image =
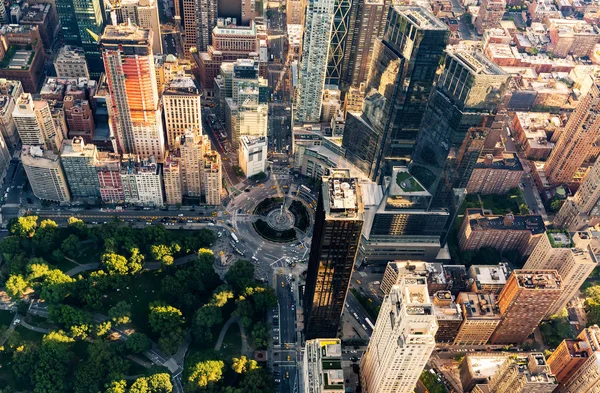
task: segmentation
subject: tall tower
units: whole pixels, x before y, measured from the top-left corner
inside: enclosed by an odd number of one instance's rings
[[[181,168],[182,188],[182,194],[191,197],[200,197],[202,191],[201,184],[201,171],[203,158],[205,149],[211,145],[206,136],[202,137],[193,132],[189,131],[181,138],[180,148],[182,169]]]
[[[562,206],[554,220],[554,226],[560,228],[579,229],[588,225],[593,225],[600,217],[600,159],[596,161],[587,174],[582,183],[573,197],[568,199]]]
[[[373,48],[376,41],[382,35],[386,24],[390,1],[388,0],[353,0],[351,6],[348,19],[348,30],[343,60],[341,68],[341,89],[345,91],[351,86],[358,87],[367,80],[373,52]]]
[[[121,153],[137,154],[144,159],[154,156],[159,163],[164,159],[165,147],[161,113],[154,66],[154,59],[152,50],[153,34],[151,30],[143,29],[130,25],[122,25],[114,26],[110,25],[106,27],[100,41],[105,65],[113,116],[108,121],[117,140],[117,145]]]
[[[576,339],[564,339],[548,359],[548,364],[559,382],[559,390],[587,360],[592,355],[594,351],[600,349],[600,336],[596,337],[600,330],[595,326],[590,326],[589,328],[583,329]]]
[[[345,300],[355,260],[363,224],[364,207],[358,180],[350,177],[350,171],[345,169],[332,169],[330,176],[323,177],[315,219],[314,233],[309,257],[305,296],[305,339],[336,337]]]
[[[206,52],[208,47],[212,42],[212,32],[217,23],[218,8],[218,4],[217,0],[182,0],[183,10],[184,44],[185,57],[189,57],[190,49],[194,47],[199,52]]]
[[[592,84],[586,96],[581,99],[576,109],[569,118],[553,150],[545,164],[544,169],[549,181],[554,184],[567,183],[571,182],[575,173],[589,155],[594,143],[600,136],[600,80],[596,79]]]
[[[58,152],[62,144],[64,137],[60,129],[56,127],[52,117],[51,111],[47,101],[43,100],[34,100],[30,93],[23,93],[17,100],[12,115],[18,132],[23,145],[41,146],[45,149],[51,151]]]
[[[89,69],[90,74],[92,78],[98,78],[104,70],[100,52],[98,48],[98,38],[102,33],[104,22],[100,0],[89,0],[85,1],[75,0],[56,0],[56,5],[57,11],[62,28],[62,32],[64,44],[83,47]]]
[[[327,71],[328,55],[330,48],[335,0],[309,0],[306,13],[302,55],[299,70],[299,78],[295,110],[298,121],[303,122],[319,122],[321,113],[322,97]]]
[[[383,115],[375,122],[374,127],[379,135],[377,154],[372,171],[375,181],[391,174],[392,167],[404,163],[410,158],[430,95],[438,66],[446,46],[448,31],[447,26],[429,11],[417,6],[395,6],[390,9],[383,39],[375,44],[367,86],[369,90],[375,90],[384,98]]]
[[[559,313],[573,297],[577,295],[578,290],[591,273],[598,263],[596,256],[599,250],[600,244],[597,238],[593,238],[591,232],[575,232],[572,237],[566,230],[565,232],[546,232],[547,236],[542,236],[522,269],[528,270],[551,269],[557,270],[562,280],[563,292],[556,302],[548,311],[546,317]]]
[[[349,29],[351,4],[352,0],[335,0],[332,27],[325,82],[325,85],[339,86],[342,75],[342,68]]]
[[[179,144],[181,136],[186,134],[187,131],[192,131],[198,135],[202,135],[201,106],[201,96],[200,91],[193,77],[185,75],[174,79],[167,83],[162,97],[164,110],[168,145],[170,148],[175,147]]]
[[[113,5],[113,11],[116,15],[117,24],[127,23],[128,20],[142,28],[152,30],[154,39],[153,42],[153,54],[163,54],[160,23],[157,0],[120,0]]]
[[[561,380],[561,386],[555,391],[558,393],[595,393],[599,391],[600,385],[600,329],[596,324],[583,330],[577,338],[586,342],[591,350],[587,359],[574,370],[568,379],[563,383]]]
[[[428,293],[426,277],[409,275],[402,277],[398,285],[394,285],[384,300],[369,344],[360,364],[363,393],[412,393],[421,373],[435,346],[435,336],[438,326],[433,308]]]
[[[511,344],[524,342],[534,330],[559,298],[563,289],[560,277],[556,270],[514,270],[499,296],[497,301],[502,319],[490,340],[492,344]]]

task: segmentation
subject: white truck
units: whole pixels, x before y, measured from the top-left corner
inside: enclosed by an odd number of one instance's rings
[[[231,238],[237,243],[239,243],[239,239],[237,237],[234,233],[231,233]]]

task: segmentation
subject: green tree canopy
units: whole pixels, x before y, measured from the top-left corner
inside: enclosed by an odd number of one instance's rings
[[[128,336],[128,338],[126,342],[126,346],[132,353],[137,354],[142,353],[150,349],[152,345],[151,341],[144,333],[135,332]]]
[[[247,372],[258,368],[258,363],[254,360],[250,360],[245,357],[247,356],[242,356],[239,358],[232,358],[232,367],[233,371],[239,374],[242,374]]]
[[[223,323],[222,313],[220,308],[215,306],[209,306],[207,305],[198,309],[194,317],[192,325],[192,332],[194,337],[198,343],[211,343],[213,339],[213,329],[215,326]]]
[[[24,279],[22,275],[11,275],[5,284],[5,288],[8,295],[14,300],[19,300],[24,293],[26,293],[29,288],[29,283]]]
[[[183,314],[179,309],[161,302],[151,302],[150,306],[149,323],[152,330],[159,334],[173,330],[180,329],[183,324]]]
[[[222,380],[225,365],[223,361],[217,360],[209,360],[205,361],[199,362],[192,366],[190,373],[187,379],[188,381],[188,386],[189,390],[194,391],[198,390],[200,388],[206,388],[211,383],[216,383]]]
[[[254,281],[254,265],[248,261],[244,260],[239,260],[233,264],[227,272],[225,276],[227,283],[238,293],[244,290],[246,287],[251,285]]]
[[[131,305],[124,301],[120,301],[108,310],[108,315],[111,320],[116,324],[114,325],[120,325],[127,324],[131,322]]]
[[[34,236],[37,226],[38,216],[20,216],[16,221],[12,222],[9,229],[11,233],[18,236],[22,238],[31,238]]]

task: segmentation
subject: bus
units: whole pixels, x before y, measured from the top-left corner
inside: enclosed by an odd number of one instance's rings
[[[365,318],[365,320],[368,326],[373,330],[374,330],[374,326],[372,322],[368,319],[370,318]]]
[[[310,193],[311,193],[311,189],[308,187],[304,185],[300,185],[299,189],[305,192]]]
[[[239,241],[237,237],[234,233],[231,233],[231,238],[237,243],[239,243]]]

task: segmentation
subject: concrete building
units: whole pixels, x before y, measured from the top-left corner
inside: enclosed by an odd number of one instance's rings
[[[34,194],[37,198],[54,202],[63,203],[68,203],[71,199],[66,177],[60,163],[59,156],[48,151],[44,151],[41,146],[32,146],[24,145],[21,154],[21,161],[26,173],[29,183]]]
[[[523,393],[527,392],[546,393],[551,393],[557,386],[556,378],[551,372],[542,353],[530,353],[526,355],[517,355],[516,359],[510,357],[508,362],[503,364],[486,385],[477,385],[473,392],[490,391],[500,393]]]
[[[514,270],[504,288],[498,297],[497,304],[501,312],[502,319],[490,341],[494,344],[519,344],[525,341],[560,297],[563,290],[561,278],[556,270]]]
[[[305,123],[318,122],[321,115],[322,96],[327,72],[328,56],[330,46],[335,4],[335,0],[309,0],[306,11],[305,28],[303,43],[301,61],[299,65],[299,77],[296,95],[295,114],[298,120]]]
[[[363,393],[412,393],[421,373],[435,346],[435,337],[438,327],[432,305],[429,297],[425,278],[416,276],[407,276],[402,278],[401,283],[392,287],[390,294],[385,297],[367,349],[362,357],[360,365]]]
[[[467,393],[472,391],[475,386],[479,384],[488,384],[498,371],[509,362],[509,355],[506,353],[497,352],[495,353],[485,353],[469,354],[465,356],[458,366],[463,392]]]
[[[198,198],[202,195],[202,163],[205,152],[210,149],[210,143],[207,136],[200,136],[189,130],[185,135],[181,137],[179,146],[181,161],[182,193],[184,196]]]
[[[501,320],[500,312],[496,305],[496,296],[492,293],[461,292],[458,296],[456,302],[461,308],[463,317],[464,318],[454,341],[454,345],[486,345],[497,327]]]
[[[126,203],[130,203],[151,206],[162,206],[164,203],[164,198],[162,176],[162,167],[152,158],[145,160],[140,160],[136,155],[124,155],[121,162],[121,180],[123,187]]]
[[[600,219],[600,160],[597,160],[587,173],[583,181],[574,196],[563,203],[560,210],[554,219],[554,226],[558,228],[566,228],[570,230],[579,230],[589,226],[595,225]]]
[[[18,22],[20,25],[37,26],[43,46],[47,53],[51,53],[54,44],[59,32],[59,24],[56,6],[52,4],[43,2],[32,1],[26,8],[26,12],[22,16]]]
[[[2,65],[0,65],[0,78],[20,81],[25,92],[34,94],[38,92],[41,85],[44,66],[44,59],[45,55],[40,44],[32,47],[31,49],[27,49],[29,44],[19,45],[16,44],[8,46],[6,50],[0,52],[0,57],[2,60]]]
[[[152,30],[143,29],[130,25],[106,26],[99,42],[102,49],[110,95],[111,110],[110,125],[120,152],[139,155],[143,159],[154,157],[159,162],[163,161],[165,154],[165,146],[161,115],[152,48],[154,39]]]
[[[183,9],[184,33],[184,51],[187,58],[192,48],[199,52],[206,52],[208,47],[212,42],[211,37],[212,30],[217,24],[217,0],[182,0]]]
[[[321,111],[321,122],[331,122],[332,118],[334,118],[340,109],[342,105],[341,100],[341,93],[337,86],[326,86],[323,92],[323,99]]]
[[[160,22],[159,17],[158,4],[158,0],[122,0],[113,3],[112,12],[115,16],[117,25],[130,22],[144,29],[152,30],[154,39],[152,49],[154,54],[159,54],[163,53],[162,44]]]
[[[23,93],[21,81],[13,80],[0,79],[0,131],[5,142],[10,151],[14,151],[16,148],[19,141],[19,136],[13,116],[13,112],[15,108],[16,102]]]
[[[435,343],[453,343],[458,333],[463,321],[462,315],[462,311],[459,305],[454,302],[454,298],[450,291],[436,291],[432,297],[432,301],[434,312],[438,325],[438,329],[435,336]]]
[[[562,383],[556,391],[558,393],[597,393],[600,387],[600,330],[596,324],[583,330],[578,337],[590,347],[591,352],[583,363],[573,370],[570,376]]]
[[[479,158],[472,172],[467,188],[469,194],[473,193],[486,195],[491,194],[502,195],[506,194],[512,189],[519,186],[523,175],[523,167],[516,153],[510,153],[505,151],[498,154],[487,153]]]
[[[480,209],[467,209],[465,213],[465,218],[459,232],[459,246],[461,251],[473,251],[485,247],[491,247],[501,251],[505,251],[514,250],[518,251],[523,255],[530,255],[538,241],[544,234],[546,230],[542,217],[534,215],[522,216],[516,216],[512,214],[508,214],[504,216],[491,215],[487,215]]]
[[[90,77],[84,51],[82,48],[73,46],[65,45],[60,48],[53,64],[58,78],[78,78],[83,77],[88,78]]]
[[[595,121],[597,115],[600,110],[600,85],[598,80],[595,80],[586,95],[580,99],[576,109],[569,118],[566,125],[562,131],[554,149],[545,164],[544,170],[550,183],[552,184],[571,183],[576,172],[588,156],[593,147],[593,143],[600,137],[600,122]]]
[[[499,27],[499,23],[502,19],[506,9],[506,0],[482,0],[482,1],[479,7],[479,12],[475,21],[475,26],[478,34],[482,35],[486,30]]]
[[[43,100],[34,100],[30,93],[23,93],[17,100],[15,107],[12,114],[18,132],[23,145],[41,146],[46,150],[54,152],[58,152],[65,136],[62,131],[55,126],[50,107],[47,101]]]
[[[3,182],[4,180],[11,162],[12,156],[8,146],[5,141],[3,136],[0,133],[0,178]]]
[[[167,205],[175,205],[183,203],[182,185],[181,166],[180,157],[172,154],[168,154],[163,165],[163,179],[165,190],[165,200]]]
[[[97,149],[95,145],[91,144],[86,144],[82,138],[77,137],[70,140],[64,140],[60,154],[60,159],[69,187],[72,198],[100,198],[100,186],[97,174]]]
[[[358,87],[350,87],[346,93],[344,110],[346,114],[351,112],[354,113],[361,113],[363,108],[364,98],[366,91],[366,87],[365,83],[361,83]]]
[[[215,151],[209,151],[211,152],[206,152],[203,158],[202,179],[202,184],[203,194],[205,197],[205,203],[208,205],[217,206],[221,205],[222,184],[223,183],[222,176],[222,167],[220,155]]]
[[[558,135],[557,131],[561,124],[559,117],[555,115],[547,113],[519,112],[515,112],[510,128],[515,139],[519,141],[523,147],[527,158],[537,160],[544,160],[548,158],[555,144],[549,140],[549,136],[554,134]]]
[[[202,133],[201,106],[201,94],[193,76],[181,76],[183,77],[173,79],[168,83],[166,83],[162,98],[165,117],[165,121],[167,136],[167,143],[170,148],[176,147],[179,143],[181,137],[189,131],[196,133],[199,137]]]
[[[303,384],[307,392],[316,393],[334,393],[344,390],[344,375],[342,365],[342,354],[341,339],[315,339],[306,341],[303,364]]]
[[[304,25],[305,12],[307,4],[307,0],[291,0],[286,2],[286,15],[287,25]]]
[[[305,338],[310,339],[318,337],[332,338],[337,336],[345,299],[353,269],[363,224],[364,207],[360,187],[356,178],[351,178],[349,170],[340,169],[331,171],[331,175],[323,178],[316,211],[313,239],[309,255],[307,279],[305,290],[304,304]]]
[[[569,19],[547,19],[546,24],[548,28],[548,32],[552,45],[552,52],[555,57],[566,57],[570,55],[581,57],[586,57],[590,55],[598,41],[598,33],[596,29],[585,20]]]
[[[547,318],[560,312],[573,297],[577,296],[581,286],[598,264],[597,256],[600,252],[600,242],[597,238],[593,237],[591,232],[575,232],[572,236],[565,230],[564,232],[547,232],[540,240],[527,260],[523,268],[528,270],[551,269],[557,270],[562,280],[563,291],[557,301],[548,311]]]
[[[551,355],[548,359],[548,364],[550,368],[555,375],[559,384],[558,391],[564,386],[579,369],[582,366],[592,357],[594,352],[600,349],[596,333],[598,332],[597,326],[593,326],[583,329],[576,339],[564,339],[561,343]]]
[[[508,279],[510,272],[506,264],[501,264],[499,265],[472,265],[469,269],[468,274],[473,283],[470,289],[473,292],[478,292],[498,294],[501,292]]]
[[[100,187],[100,193],[102,201],[106,203],[119,203],[125,201],[125,195],[123,187],[123,183],[121,177],[121,158],[119,154],[107,152],[98,152],[97,167],[97,175]]]
[[[392,287],[400,282],[401,278],[407,275],[419,275],[427,278],[427,285],[429,292],[432,296],[437,292],[449,289],[448,283],[446,279],[442,263],[434,263],[415,260],[408,260],[406,261],[394,261],[387,264],[380,286],[380,289],[384,295],[388,295]]]
[[[69,131],[69,137],[81,137],[87,143],[92,143],[94,138],[95,126],[94,118],[90,102],[94,89],[88,89],[80,85],[77,87],[69,86],[64,97],[63,103],[63,107],[65,118]]]
[[[255,137],[267,137],[268,121],[268,104],[243,103],[239,105],[234,102],[233,99],[227,98],[226,101],[227,108],[226,117],[226,127],[229,133],[229,137],[233,146],[238,146],[244,136]]]
[[[243,135],[240,139],[238,154],[239,164],[247,178],[258,174],[262,172],[264,173],[266,169],[267,153],[267,138],[263,136],[256,137]]]

